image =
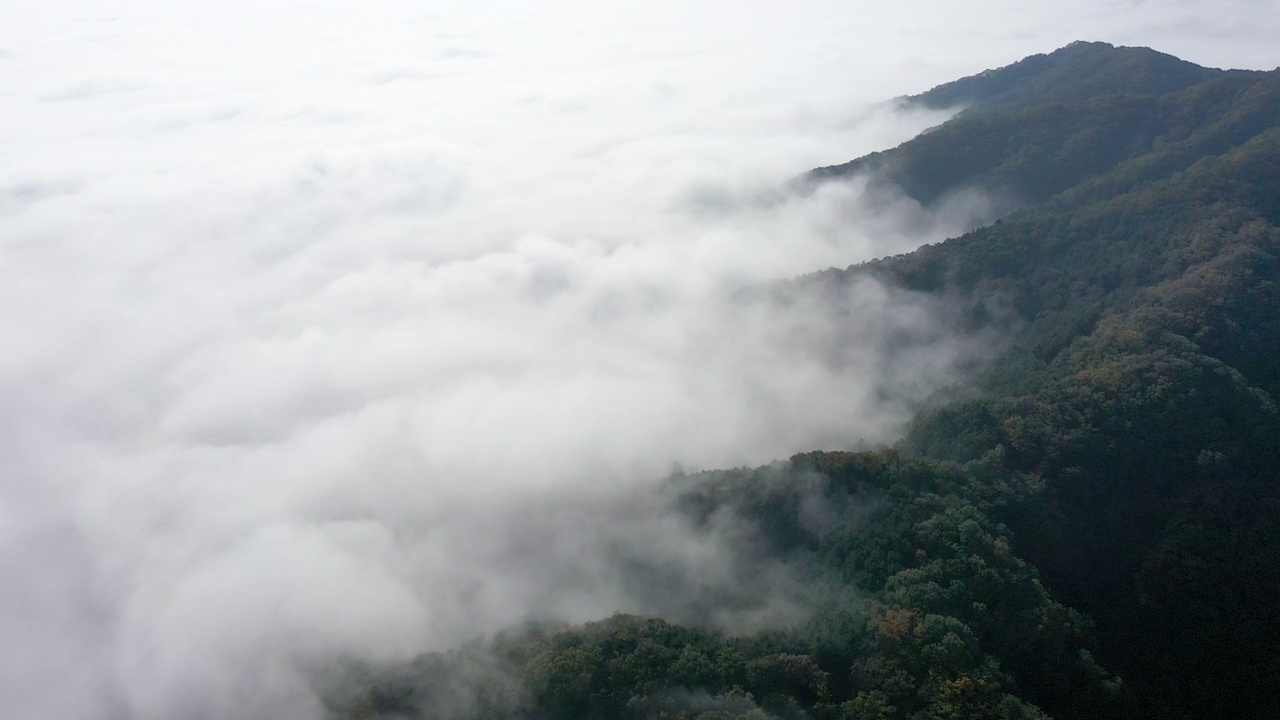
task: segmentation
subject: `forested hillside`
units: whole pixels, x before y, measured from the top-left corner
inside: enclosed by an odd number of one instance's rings
[[[963,189],[999,194],[1012,211],[989,226],[913,253],[794,280],[782,295],[832,291],[865,277],[960,304],[967,332],[999,325],[1009,339],[974,379],[941,394],[920,414],[898,447],[862,453],[811,452],[762,468],[671,477],[666,486],[673,508],[698,524],[727,513],[751,529],[765,552],[805,569],[813,584],[807,620],[794,626],[741,635],[623,615],[582,626],[533,625],[395,668],[354,668],[327,685],[330,708],[338,717],[569,718],[1150,718],[1269,718],[1280,694],[1280,118],[1280,74],[1208,70],[1149,50],[1079,43],[907,99],[936,106],[970,104],[956,119],[893,150],[813,172],[809,183],[863,173],[928,205]]]

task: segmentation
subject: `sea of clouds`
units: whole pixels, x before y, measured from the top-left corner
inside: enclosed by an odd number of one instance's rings
[[[0,8],[0,578],[0,714],[10,718],[309,718],[319,712],[305,677],[310,664],[334,657],[398,659],[538,615],[588,620],[621,608],[643,611],[595,548],[631,542],[715,581],[726,541],[699,536],[637,497],[676,466],[694,469],[763,463],[802,450],[891,442],[913,407],[981,354],[952,330],[946,307],[865,281],[842,288],[839,299],[771,301],[773,282],[941,241],[988,217],[980,198],[935,210],[864,195],[860,181],[827,185],[801,198],[782,191],[791,176],[899,143],[949,116],[900,108],[884,100],[1083,38],[1152,45],[1206,64],[1272,67],[1277,11],[1249,2],[1021,3],[763,3],[407,2],[14,2]]]

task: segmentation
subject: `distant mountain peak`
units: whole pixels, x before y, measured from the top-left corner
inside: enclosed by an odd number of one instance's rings
[[[959,116],[903,144],[846,163],[814,169],[795,184],[800,188],[830,179],[866,173],[875,188],[893,188],[928,207],[958,192],[975,190],[998,202],[997,214],[1047,200],[1140,157],[1147,157],[1142,172],[1162,173],[1189,166],[1204,156],[1219,154],[1274,126],[1280,118],[1280,86],[1276,73],[1209,69],[1148,48],[1119,47],[1099,42],[1075,42],[1058,49],[936,87],[906,101],[936,107],[966,107]]]
[[[1006,107],[1023,107],[1054,103],[1084,102],[1098,96],[1124,94],[1158,96],[1179,91],[1210,80],[1227,72],[1203,67],[1148,48],[1116,46],[1103,42],[1079,40],[1049,53],[1032,55],[1009,65],[984,71],[978,74],[940,85],[926,92],[906,98],[907,102],[918,103],[933,108],[965,106],[979,110]]]
[[[1076,40],[1064,46],[1055,53],[1074,48],[1114,48],[1115,46],[1109,43],[1097,41]]]

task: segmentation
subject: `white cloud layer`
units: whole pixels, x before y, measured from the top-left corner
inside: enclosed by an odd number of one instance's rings
[[[317,712],[304,678],[308,664],[341,654],[396,658],[542,612],[591,618],[629,601],[594,548],[598,543],[643,542],[709,576],[725,549],[660,515],[605,528],[601,509],[679,463],[689,468],[760,463],[800,450],[890,439],[914,401],[949,380],[974,351],[949,335],[942,309],[868,283],[849,288],[844,315],[805,301],[783,308],[752,293],[767,281],[910,249],[965,229],[976,207],[928,217],[909,205],[870,206],[855,185],[829,185],[808,199],[782,198],[775,191],[788,176],[898,143],[946,116],[894,112],[877,102],[1084,38],[1153,46],[1208,65],[1274,68],[1280,13],[1265,1],[752,3],[446,2],[10,2],[0,9],[0,570],[0,705],[6,718],[308,718]]]

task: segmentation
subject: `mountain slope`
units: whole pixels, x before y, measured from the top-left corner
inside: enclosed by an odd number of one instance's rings
[[[893,187],[927,206],[961,190],[976,190],[999,197],[1006,209],[1040,202],[1125,163],[1142,159],[1144,166],[1166,174],[1184,168],[1205,155],[1223,152],[1276,123],[1280,73],[1209,70],[1143,49],[1077,44],[1041,58],[1040,73],[1030,75],[1018,64],[959,82],[977,84],[975,105],[955,119],[892,150],[872,154],[840,165],[818,168],[803,178],[810,183],[868,173],[878,185]],[[948,84],[910,100],[927,104],[959,96]],[[1144,69],[1134,74],[1120,72],[1134,63]],[[1146,78],[1151,72],[1167,78],[1158,82]],[[988,82],[1005,91],[988,89]]]
[[[1080,44],[935,89],[916,100],[949,104],[962,97],[974,109],[898,148],[813,174],[814,182],[858,172],[927,204],[966,190],[1004,193],[1018,207],[991,225],[909,254],[796,279],[777,295],[842,298],[841,288],[870,276],[904,291],[947,298],[972,333],[1002,329],[1007,338],[990,364],[967,384],[942,393],[919,416],[897,449],[860,453],[808,453],[762,468],[674,477],[664,489],[673,512],[709,534],[730,517],[759,561],[784,562],[806,580],[808,620],[793,627],[736,635],[625,615],[580,627],[545,625],[519,629],[450,653],[424,655],[408,666],[354,669],[328,685],[329,708],[338,717],[561,718],[1100,718],[1265,718],[1280,695],[1280,310],[1280,74],[1212,71],[1143,49]]]
[[[906,451],[972,465],[1027,490],[999,517],[1012,528],[1018,553],[1039,568],[1060,599],[1096,620],[1102,661],[1131,683],[1143,714],[1150,717],[1264,717],[1280,683],[1280,484],[1276,401],[1280,390],[1280,95],[1274,73],[1251,80],[1218,80],[1163,98],[1172,115],[1195,119],[1181,141],[1159,143],[1102,173],[974,233],[903,256],[850,269],[841,278],[869,273],[906,288],[968,297],[976,314],[995,306],[1012,313],[1025,325],[1010,347],[979,382],[980,398],[946,406],[921,418],[903,447]]]
[[[1148,48],[1134,47],[1116,47],[1106,43],[1078,41],[1048,54],[1033,55],[1010,65],[944,84],[906,100],[937,109],[962,106],[981,111],[1012,107],[1027,107],[1051,103],[1066,104],[1083,102],[1100,96],[1121,94],[1158,96],[1178,91],[1227,75],[1249,76],[1251,71],[1225,71],[1205,68]]]

